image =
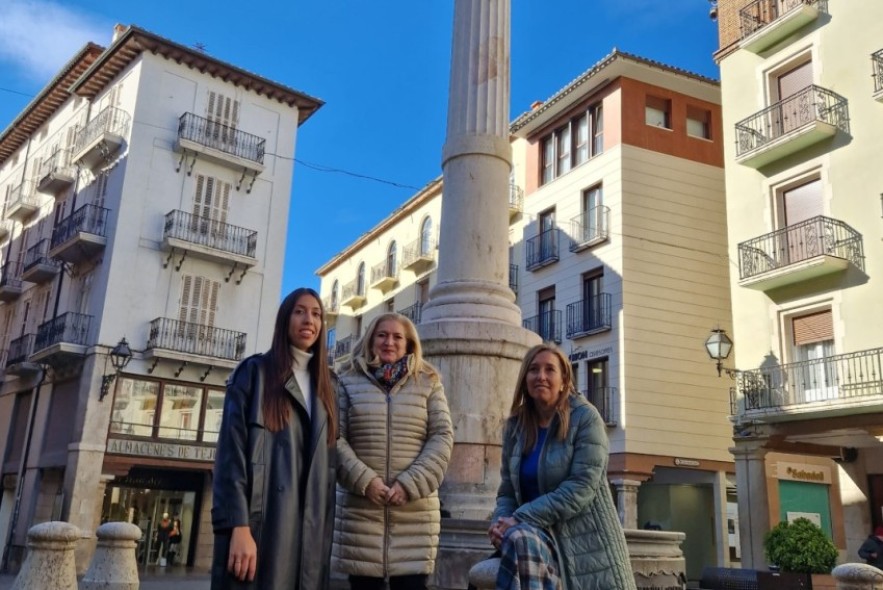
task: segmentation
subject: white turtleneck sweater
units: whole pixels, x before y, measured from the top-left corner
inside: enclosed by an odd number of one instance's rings
[[[312,357],[312,353],[303,351],[292,346],[290,349],[293,361],[292,368],[293,374],[298,385],[303,395],[307,413],[311,418],[312,410],[312,394],[308,363]]]

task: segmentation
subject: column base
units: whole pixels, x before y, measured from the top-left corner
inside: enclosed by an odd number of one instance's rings
[[[430,324],[434,322],[449,323],[463,323],[484,322],[499,323],[506,327],[521,327],[521,310],[514,302],[515,298],[508,286],[493,282],[477,280],[459,280],[436,285],[432,291],[432,299],[422,308],[422,324]],[[421,325],[421,335],[423,330]]]

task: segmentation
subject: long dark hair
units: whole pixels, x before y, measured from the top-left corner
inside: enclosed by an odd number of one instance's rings
[[[284,298],[277,313],[271,347],[266,354],[267,362],[266,386],[263,398],[263,414],[266,427],[275,433],[286,427],[291,417],[291,402],[284,388],[285,384],[292,374],[292,360],[288,335],[290,319],[296,305],[303,296],[308,295],[316,299],[322,313],[322,320],[317,338],[310,350],[312,356],[308,363],[311,384],[315,389],[316,397],[320,400],[328,415],[327,440],[329,447],[336,442],[338,428],[337,405],[328,362],[324,308],[317,292],[309,288],[298,288]]]

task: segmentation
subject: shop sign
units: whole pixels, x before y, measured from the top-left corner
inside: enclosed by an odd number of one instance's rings
[[[584,350],[575,351],[569,354],[569,359],[571,362],[575,362],[583,360],[593,359],[609,355],[613,353],[613,348],[611,345],[606,347],[590,351]]]
[[[214,446],[202,446],[150,441],[141,441],[125,439],[109,438],[107,442],[107,452],[113,454],[163,459],[201,461],[214,462],[216,450]]]
[[[815,483],[832,484],[832,479],[829,467],[819,465],[784,463],[778,463],[778,478],[780,479]]]
[[[697,467],[701,464],[699,460],[683,458],[675,458],[673,463],[677,466],[682,466]]]

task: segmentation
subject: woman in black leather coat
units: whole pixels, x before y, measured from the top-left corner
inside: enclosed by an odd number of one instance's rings
[[[330,552],[333,526],[337,426],[335,386],[328,365],[323,309],[318,294],[311,289],[297,289],[285,298],[278,311],[271,349],[243,360],[228,381],[214,470],[212,519],[215,536],[211,589],[320,590],[328,588]]]

